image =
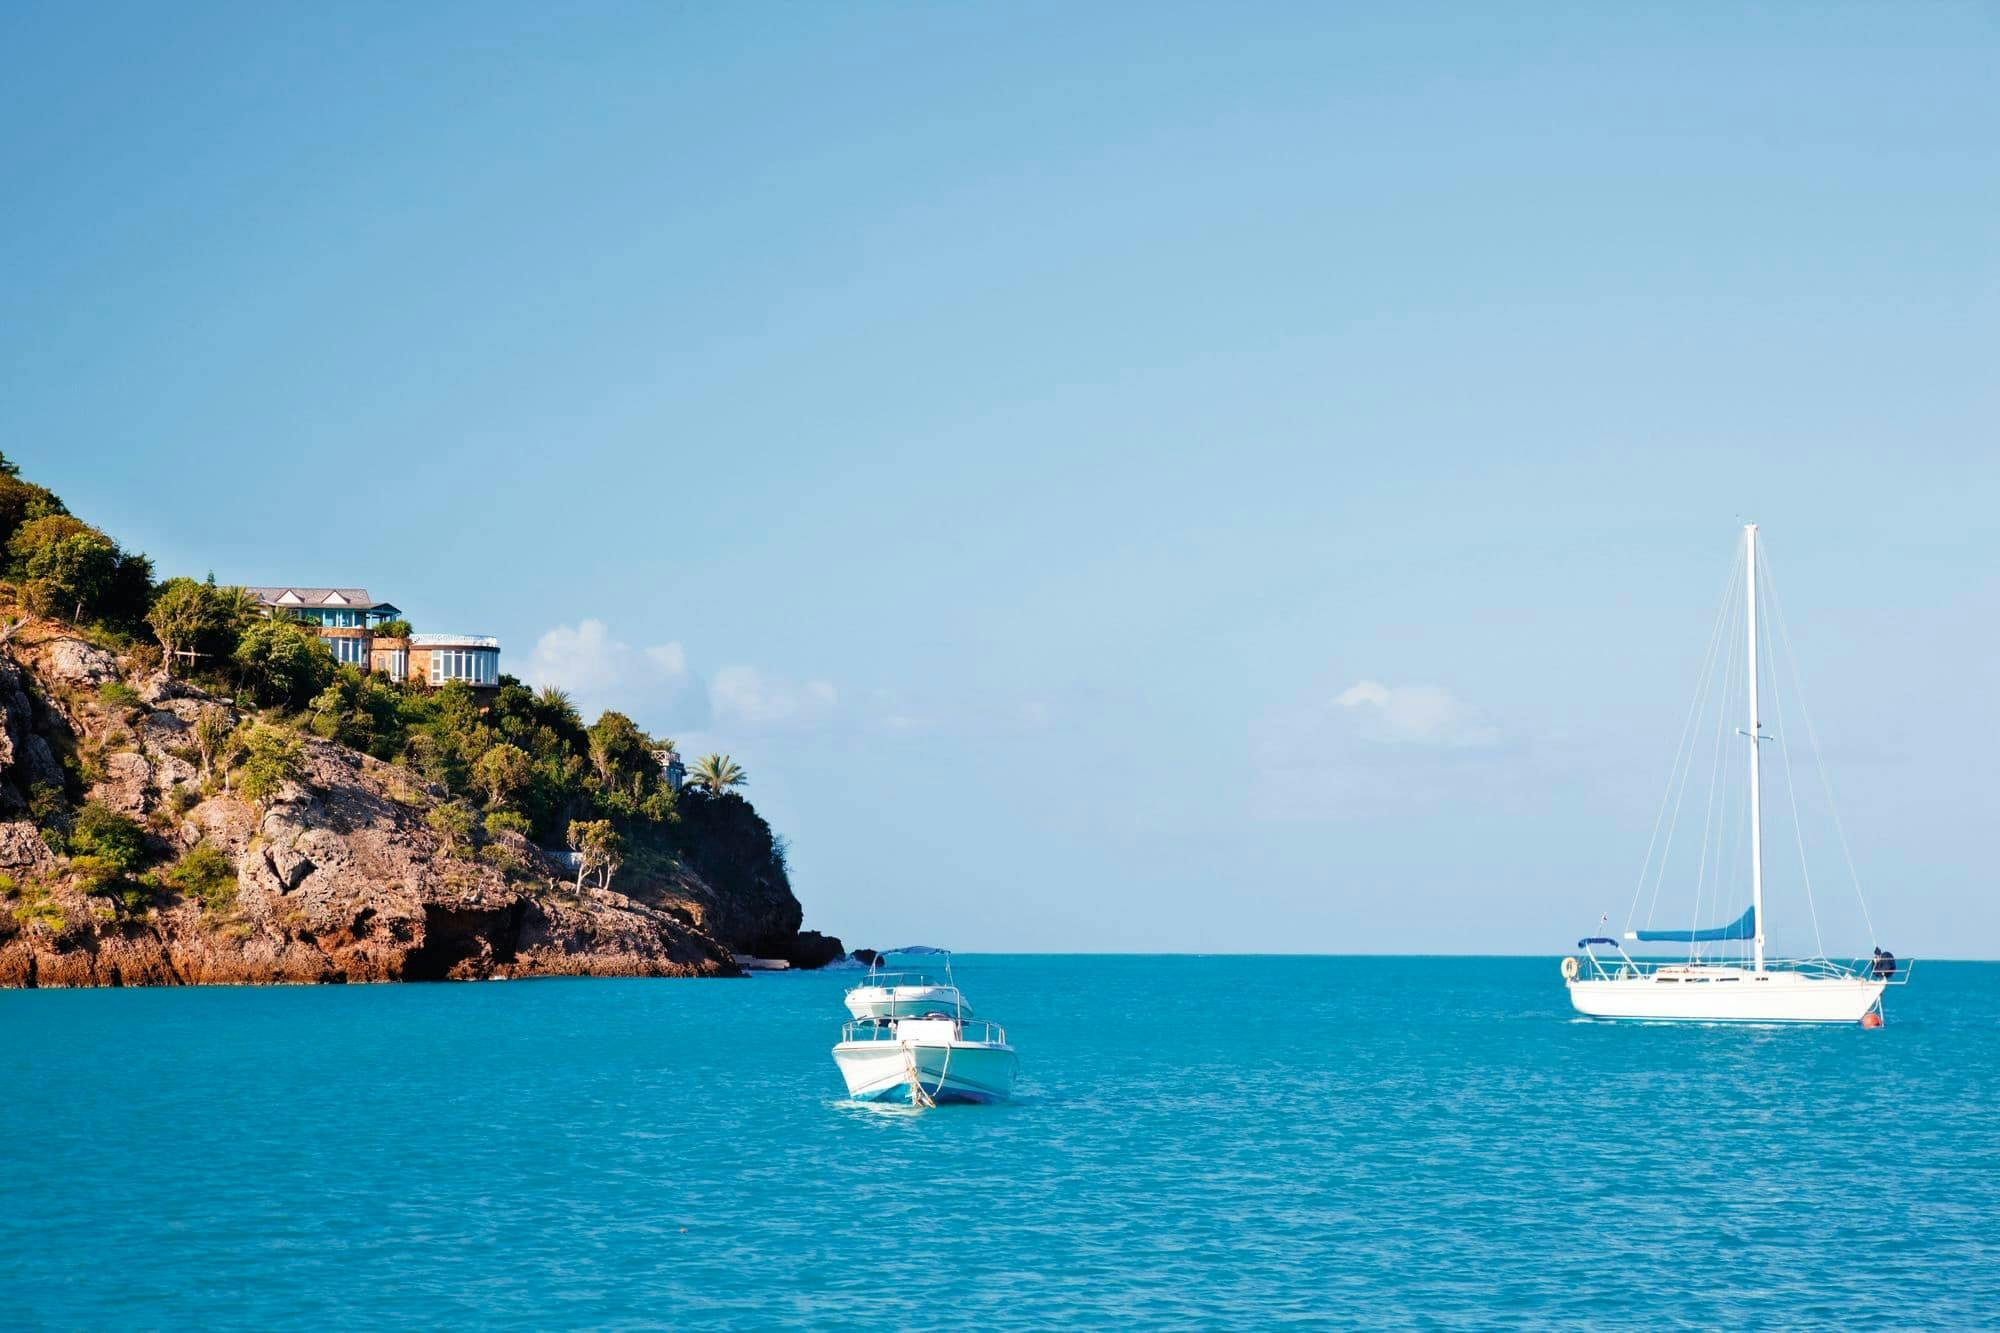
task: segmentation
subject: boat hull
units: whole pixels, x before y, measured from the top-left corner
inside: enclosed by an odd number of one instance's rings
[[[1653,975],[1567,981],[1570,998],[1577,1013],[1594,1018],[1652,1021],[1798,1023],[1819,1024],[1858,1023],[1878,1003],[1885,987],[1882,981],[1859,977],[1819,977],[1776,971],[1759,974],[1744,971],[1732,976],[1693,981],[1684,976],[1668,979]]]
[[[918,1100],[913,1094],[912,1079],[921,1081],[923,1095],[933,1102],[994,1103],[1009,1100],[1019,1061],[1011,1046],[976,1043],[877,1040],[839,1043],[832,1052],[851,1098],[857,1100],[908,1104]]]

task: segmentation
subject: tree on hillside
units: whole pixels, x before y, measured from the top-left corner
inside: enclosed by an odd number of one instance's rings
[[[206,583],[180,576],[167,580],[153,600],[146,619],[164,649],[167,674],[173,674],[179,658],[195,664],[203,657],[218,657],[232,651],[238,632],[256,615],[247,595],[240,588],[216,586],[212,574]]]
[[[488,749],[473,765],[473,780],[487,795],[489,805],[497,808],[516,807],[534,776],[533,762],[527,752],[513,743],[501,742]]]
[[[311,629],[288,619],[260,619],[243,631],[232,656],[243,683],[259,704],[298,708],[323,691],[335,676],[336,664],[331,654]]]
[[[623,842],[610,820],[571,821],[568,832],[568,846],[579,854],[576,888],[580,891],[588,875],[595,874],[600,887],[608,889],[613,875],[621,864],[624,847]]]
[[[68,612],[76,622],[110,590],[114,576],[119,572],[121,554],[115,544],[97,529],[65,514],[51,514],[24,522],[10,539],[8,550],[23,581],[23,591],[30,610],[53,618]]]
[[[397,688],[375,673],[363,673],[356,665],[338,664],[333,681],[308,703],[309,725],[314,734],[384,759],[393,758],[402,743],[402,721]]]
[[[207,704],[201,707],[190,727],[190,735],[200,758],[204,779],[212,778],[218,763],[226,770],[235,729],[235,724],[228,711],[219,705]]]
[[[287,782],[298,779],[303,771],[303,746],[296,737],[279,728],[256,722],[245,729],[240,738],[244,759],[236,784],[237,792],[247,801],[262,810]]]
[[[614,711],[607,711],[589,728],[588,737],[590,759],[600,783],[608,791],[639,795],[647,778],[658,769],[653,756],[653,743],[628,716]]]
[[[698,760],[690,771],[689,784],[703,788],[712,795],[719,796],[731,789],[748,784],[746,771],[728,756],[711,753]]]
[[[38,518],[68,514],[60,498],[44,488],[19,479],[17,466],[0,455],[0,548],[8,545],[22,525]]]
[[[442,849],[447,855],[466,856],[473,850],[477,840],[479,822],[473,807],[464,801],[450,801],[434,807],[426,816],[426,824],[439,837]]]

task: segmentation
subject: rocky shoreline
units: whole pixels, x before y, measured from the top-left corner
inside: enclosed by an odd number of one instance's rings
[[[44,621],[16,627],[0,662],[0,987],[328,983],[575,976],[735,976],[739,951],[816,967],[841,956],[840,941],[799,929],[803,912],[780,868],[694,865],[662,852],[631,857],[610,889],[574,883],[555,859],[515,831],[486,835],[476,847],[450,845],[428,818],[447,796],[410,769],[303,734],[296,776],[255,803],[203,768],[191,728],[204,709],[234,707],[155,670],[129,672],[114,654]],[[159,872],[107,885],[50,845],[48,808],[64,792],[131,818],[144,828],[146,861]],[[197,847],[214,848],[234,871],[234,883],[199,895],[175,887],[171,869]],[[717,802],[710,819],[756,820],[746,803],[732,795]]]

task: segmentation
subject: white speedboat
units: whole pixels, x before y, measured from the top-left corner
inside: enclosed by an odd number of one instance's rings
[[[844,1003],[855,1020],[883,1020],[937,1015],[966,1016],[972,1011],[952,979],[949,951],[928,946],[910,946],[878,954],[866,978],[847,992]],[[941,957],[942,975],[926,970],[885,970],[881,964],[900,957]]]
[[[1798,960],[1767,960],[1762,828],[1761,749],[1782,736],[1764,732],[1759,706],[1760,642],[1758,598],[1769,577],[1759,558],[1756,524],[1744,529],[1743,691],[1748,724],[1733,733],[1747,740],[1747,838],[1750,905],[1728,925],[1698,929],[1639,929],[1625,932],[1627,941],[1688,945],[1686,957],[1667,961],[1634,959],[1619,940],[1601,935],[1578,941],[1583,957],[1564,957],[1561,972],[1575,1011],[1594,1018],[1705,1022],[1850,1023],[1880,1024],[1884,988],[1907,980],[1908,967],[1877,947],[1872,958],[1842,964],[1821,956]],[[1657,826],[1638,888],[1642,892],[1651,877],[1656,901],[1695,755],[1713,729],[1714,764],[1704,755],[1700,766],[1712,773],[1706,806],[1712,817],[1730,803],[1714,776],[1729,771],[1720,764],[1725,746],[1735,743],[1723,728],[1732,701],[1732,597],[1726,599],[1711,636],[1709,666],[1689,716],[1661,812],[1667,840]],[[1695,888],[1696,904],[1714,904],[1726,889],[1728,819],[1710,817],[1704,830]],[[1598,955],[1600,945],[1616,951],[1616,959]],[[1792,793],[1792,822],[1798,821],[1796,793]],[[1791,764],[1786,752],[1784,771],[1789,785]],[[1818,909],[1811,915],[1817,944]],[[1800,877],[1810,895],[1810,874]]]
[[[1018,1059],[1001,1026],[990,1021],[943,1015],[933,1017],[854,1021],[846,1024],[832,1054],[852,1099],[929,1106],[951,1102],[992,1103],[1009,1099],[1018,1067]]]

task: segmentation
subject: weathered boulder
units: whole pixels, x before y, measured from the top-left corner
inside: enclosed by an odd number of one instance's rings
[[[38,665],[40,674],[55,684],[95,688],[119,679],[117,659],[111,652],[73,636],[56,634],[41,640]]]
[[[17,874],[22,871],[51,869],[56,865],[56,859],[35,824],[30,820],[12,820],[0,824],[0,868]]]
[[[67,730],[58,717],[30,692],[30,676],[11,662],[0,657],[0,816],[28,812],[36,787],[61,790],[65,777],[49,737],[67,738]]]

